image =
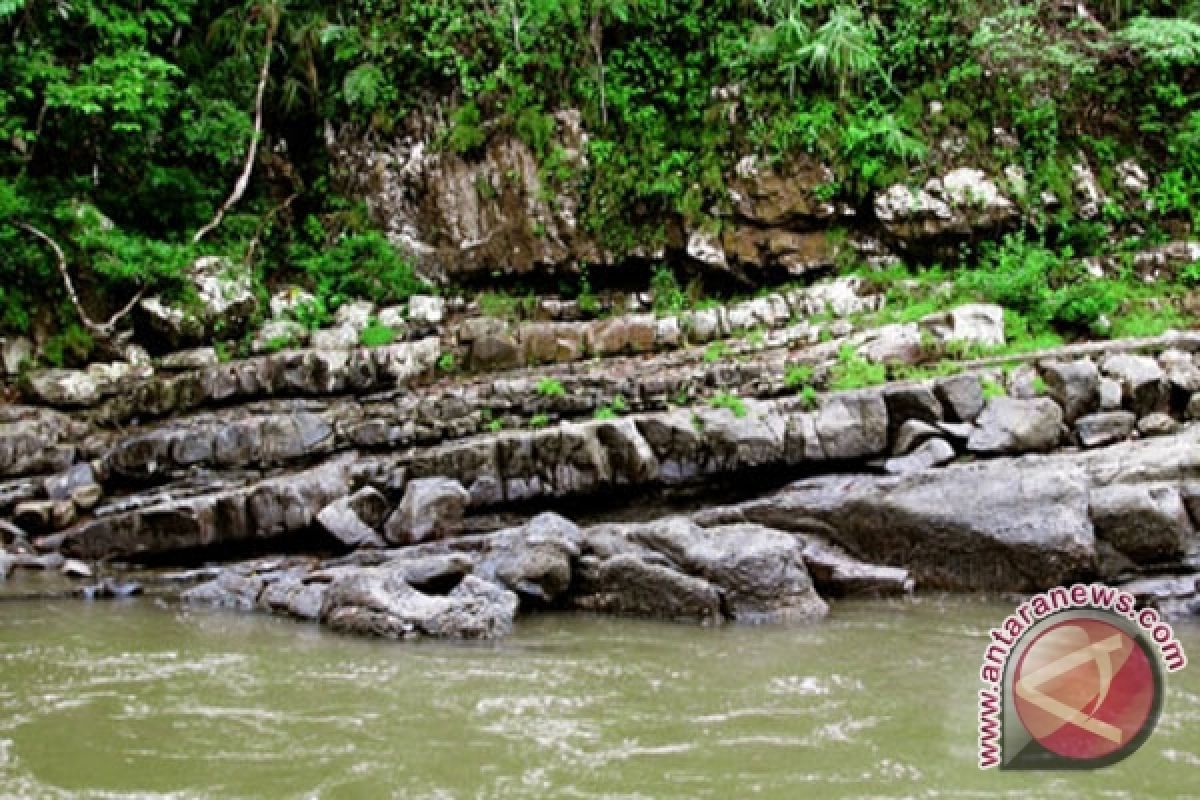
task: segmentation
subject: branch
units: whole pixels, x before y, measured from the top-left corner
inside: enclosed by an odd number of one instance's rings
[[[279,13],[270,14],[265,42],[263,59],[256,91],[254,129],[247,151],[244,167],[230,195],[218,209],[212,220],[195,233],[192,242],[196,243],[219,226],[224,216],[242,197],[248,186],[262,133],[263,121],[263,103],[266,86],[269,78],[271,55],[274,40],[279,24]]]
[[[48,246],[55,255],[56,265],[70,300],[85,328],[101,339],[111,342],[117,325],[123,318],[129,314],[147,289],[143,286],[126,305],[111,316],[106,323],[100,324],[91,319],[85,310],[79,298],[68,270],[65,254],[57,242],[45,232],[30,224],[18,221],[16,226],[36,237]]]
[[[259,221],[255,233],[248,246],[244,262],[249,267],[253,262],[256,250],[259,244],[267,224],[277,214],[287,209],[299,196],[299,192],[292,192],[284,201],[267,211]]]

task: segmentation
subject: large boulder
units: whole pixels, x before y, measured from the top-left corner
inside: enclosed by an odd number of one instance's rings
[[[995,182],[978,169],[960,168],[928,181],[923,188],[915,190],[904,184],[896,184],[879,193],[874,200],[875,215],[887,232],[905,244],[940,238],[966,236],[978,230],[995,229],[1012,224],[1018,217],[1018,210],[1012,201],[1000,192]]]
[[[324,530],[348,547],[383,547],[385,543],[379,533],[388,512],[388,501],[377,489],[366,487],[350,495],[339,499],[322,509],[317,516],[317,521]]]
[[[826,458],[833,460],[857,459],[877,455],[885,451],[888,443],[888,409],[880,391],[865,390],[857,392],[834,395],[828,398],[817,414],[815,420],[816,433]]]
[[[233,338],[241,334],[247,322],[257,309],[258,302],[251,271],[223,257],[207,256],[196,259],[186,276],[195,291],[195,301],[184,307],[176,307],[157,295],[139,301],[140,316],[156,335],[156,340],[173,349],[190,344],[206,343],[214,337]]]
[[[953,343],[981,347],[995,347],[1005,345],[1004,309],[998,305],[977,303],[962,305],[950,310],[929,315],[920,320],[919,327],[921,331],[932,336],[934,341],[944,347]]]
[[[799,481],[776,493],[736,506],[716,509],[697,515],[702,524],[750,520],[773,528],[828,538],[864,561],[909,569],[918,586],[957,590],[1030,591],[1047,588],[1092,572],[1096,557],[1095,540],[1088,512],[1088,479],[1083,469],[1049,459],[1022,463],[1004,460],[949,467],[902,477],[881,477],[861,475],[828,476]]]
[[[1022,399],[1001,396],[990,399],[976,423],[978,427],[971,433],[967,446],[970,451],[982,454],[995,454],[1049,451],[1056,447],[1061,439],[1063,428],[1063,412],[1059,405],[1049,398]]]
[[[1103,372],[1121,383],[1125,405],[1139,416],[1164,409],[1168,396],[1166,374],[1157,361],[1151,357],[1129,354],[1114,354],[1104,359],[1102,366]]]
[[[1058,361],[1043,365],[1041,376],[1045,383],[1047,394],[1063,408],[1065,421],[1070,423],[1098,409],[1101,401],[1099,370],[1091,359],[1079,359],[1074,361],[1064,362]]]
[[[405,568],[385,565],[380,567],[352,570],[334,579],[325,592],[320,613],[321,621],[335,631],[397,639],[406,639],[419,637],[481,639],[498,637],[510,633],[518,603],[517,596],[495,584],[469,575],[446,594],[427,594],[409,584]]]
[[[1182,555],[1193,538],[1192,526],[1181,495],[1176,487],[1164,484],[1120,484],[1094,489],[1090,496],[1090,512],[1097,536],[1107,541],[1136,562],[1145,563],[1168,561]]]
[[[837,211],[833,205],[819,196],[819,190],[835,180],[833,172],[826,166],[806,156],[793,159],[781,165],[768,165],[752,155],[738,161],[736,172],[728,184],[730,198],[735,212],[738,216],[760,227],[786,226],[796,222],[829,219]]]
[[[441,477],[415,479],[407,484],[403,498],[399,506],[385,522],[385,536],[390,543],[403,545],[416,543],[432,538],[449,536],[461,530],[463,515],[471,497],[467,490],[457,480]]]

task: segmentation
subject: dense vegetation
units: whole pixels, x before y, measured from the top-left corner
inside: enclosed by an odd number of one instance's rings
[[[964,252],[960,290],[1005,299],[1032,326],[1094,327],[1130,287],[1080,281],[1078,258],[1185,235],[1200,221],[1200,2],[1105,0],[1080,17],[1075,3],[942,0],[499,0],[249,0],[0,0],[0,331],[59,330],[48,352],[86,351],[90,336],[59,272],[56,245],[91,319],[106,320],[141,289],[182,293],[181,271],[199,253],[223,253],[255,273],[261,287],[282,272],[304,275],[325,303],[349,293],[394,300],[417,286],[407,262],[374,229],[363,208],[333,193],[322,135],[325,124],[352,121],[387,133],[412,109],[436,100],[448,110],[439,145],[469,156],[499,127],[513,131],[534,148],[550,181],[565,168],[551,143],[556,108],[579,108],[591,137],[584,186],[584,221],[618,251],[663,237],[663,221],[676,214],[698,225],[725,200],[724,183],[737,156],[753,151],[775,160],[809,152],[833,165],[837,179],[821,191],[852,205],[864,205],[872,190],[895,181],[918,182],[953,160],[995,170],[1013,163],[1024,166],[1032,193],[1050,189],[1067,202],[1006,242]],[[1070,205],[1070,166],[1081,154],[1096,167],[1102,186],[1115,186],[1114,164],[1131,155],[1151,169],[1153,181],[1142,207],[1106,206],[1099,220],[1081,222]],[[233,188],[247,167],[252,169],[244,197]]]

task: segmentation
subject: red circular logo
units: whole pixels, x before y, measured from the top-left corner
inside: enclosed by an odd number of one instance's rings
[[[1029,735],[1046,749],[1062,757],[1077,760],[1103,759],[1133,742],[1154,719],[1157,685],[1151,662],[1140,643],[1120,628],[1098,619],[1074,618],[1044,629],[1025,649],[1012,676],[1015,709]]]

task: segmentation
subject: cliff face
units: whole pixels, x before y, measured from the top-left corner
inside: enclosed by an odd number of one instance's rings
[[[613,266],[629,259],[666,259],[744,282],[807,279],[833,268],[840,260],[884,264],[900,259],[954,257],[960,246],[1030,226],[1039,214],[1056,213],[1059,226],[1095,222],[1102,227],[1101,208],[1136,209],[1152,179],[1134,160],[1114,166],[1122,177],[1114,195],[1101,190],[1091,165],[1082,160],[1074,166],[1069,197],[1029,192],[1023,168],[1011,163],[993,175],[948,152],[935,159],[950,166],[916,186],[900,182],[872,192],[859,207],[839,201],[835,171],[810,156],[794,156],[777,163],[749,155],[725,165],[726,197],[706,210],[703,223],[691,223],[676,213],[645,221],[665,233],[664,244],[616,253],[602,247],[603,233],[589,229],[582,217],[586,179],[591,165],[586,158],[588,137],[577,111],[556,112],[554,136],[547,148],[556,152],[561,171],[552,176],[538,166],[545,161],[513,133],[496,125],[478,150],[464,156],[451,151],[439,139],[445,130],[436,111],[411,115],[400,134],[387,137],[348,126],[327,133],[327,143],[344,192],[362,199],[393,242],[417,258],[425,274],[440,281],[477,282],[502,276],[539,279],[577,272],[582,268]],[[1185,241],[1136,257],[1134,266],[1150,279],[1171,278],[1195,256]],[[1095,259],[1094,276],[1119,273],[1119,259]]]

